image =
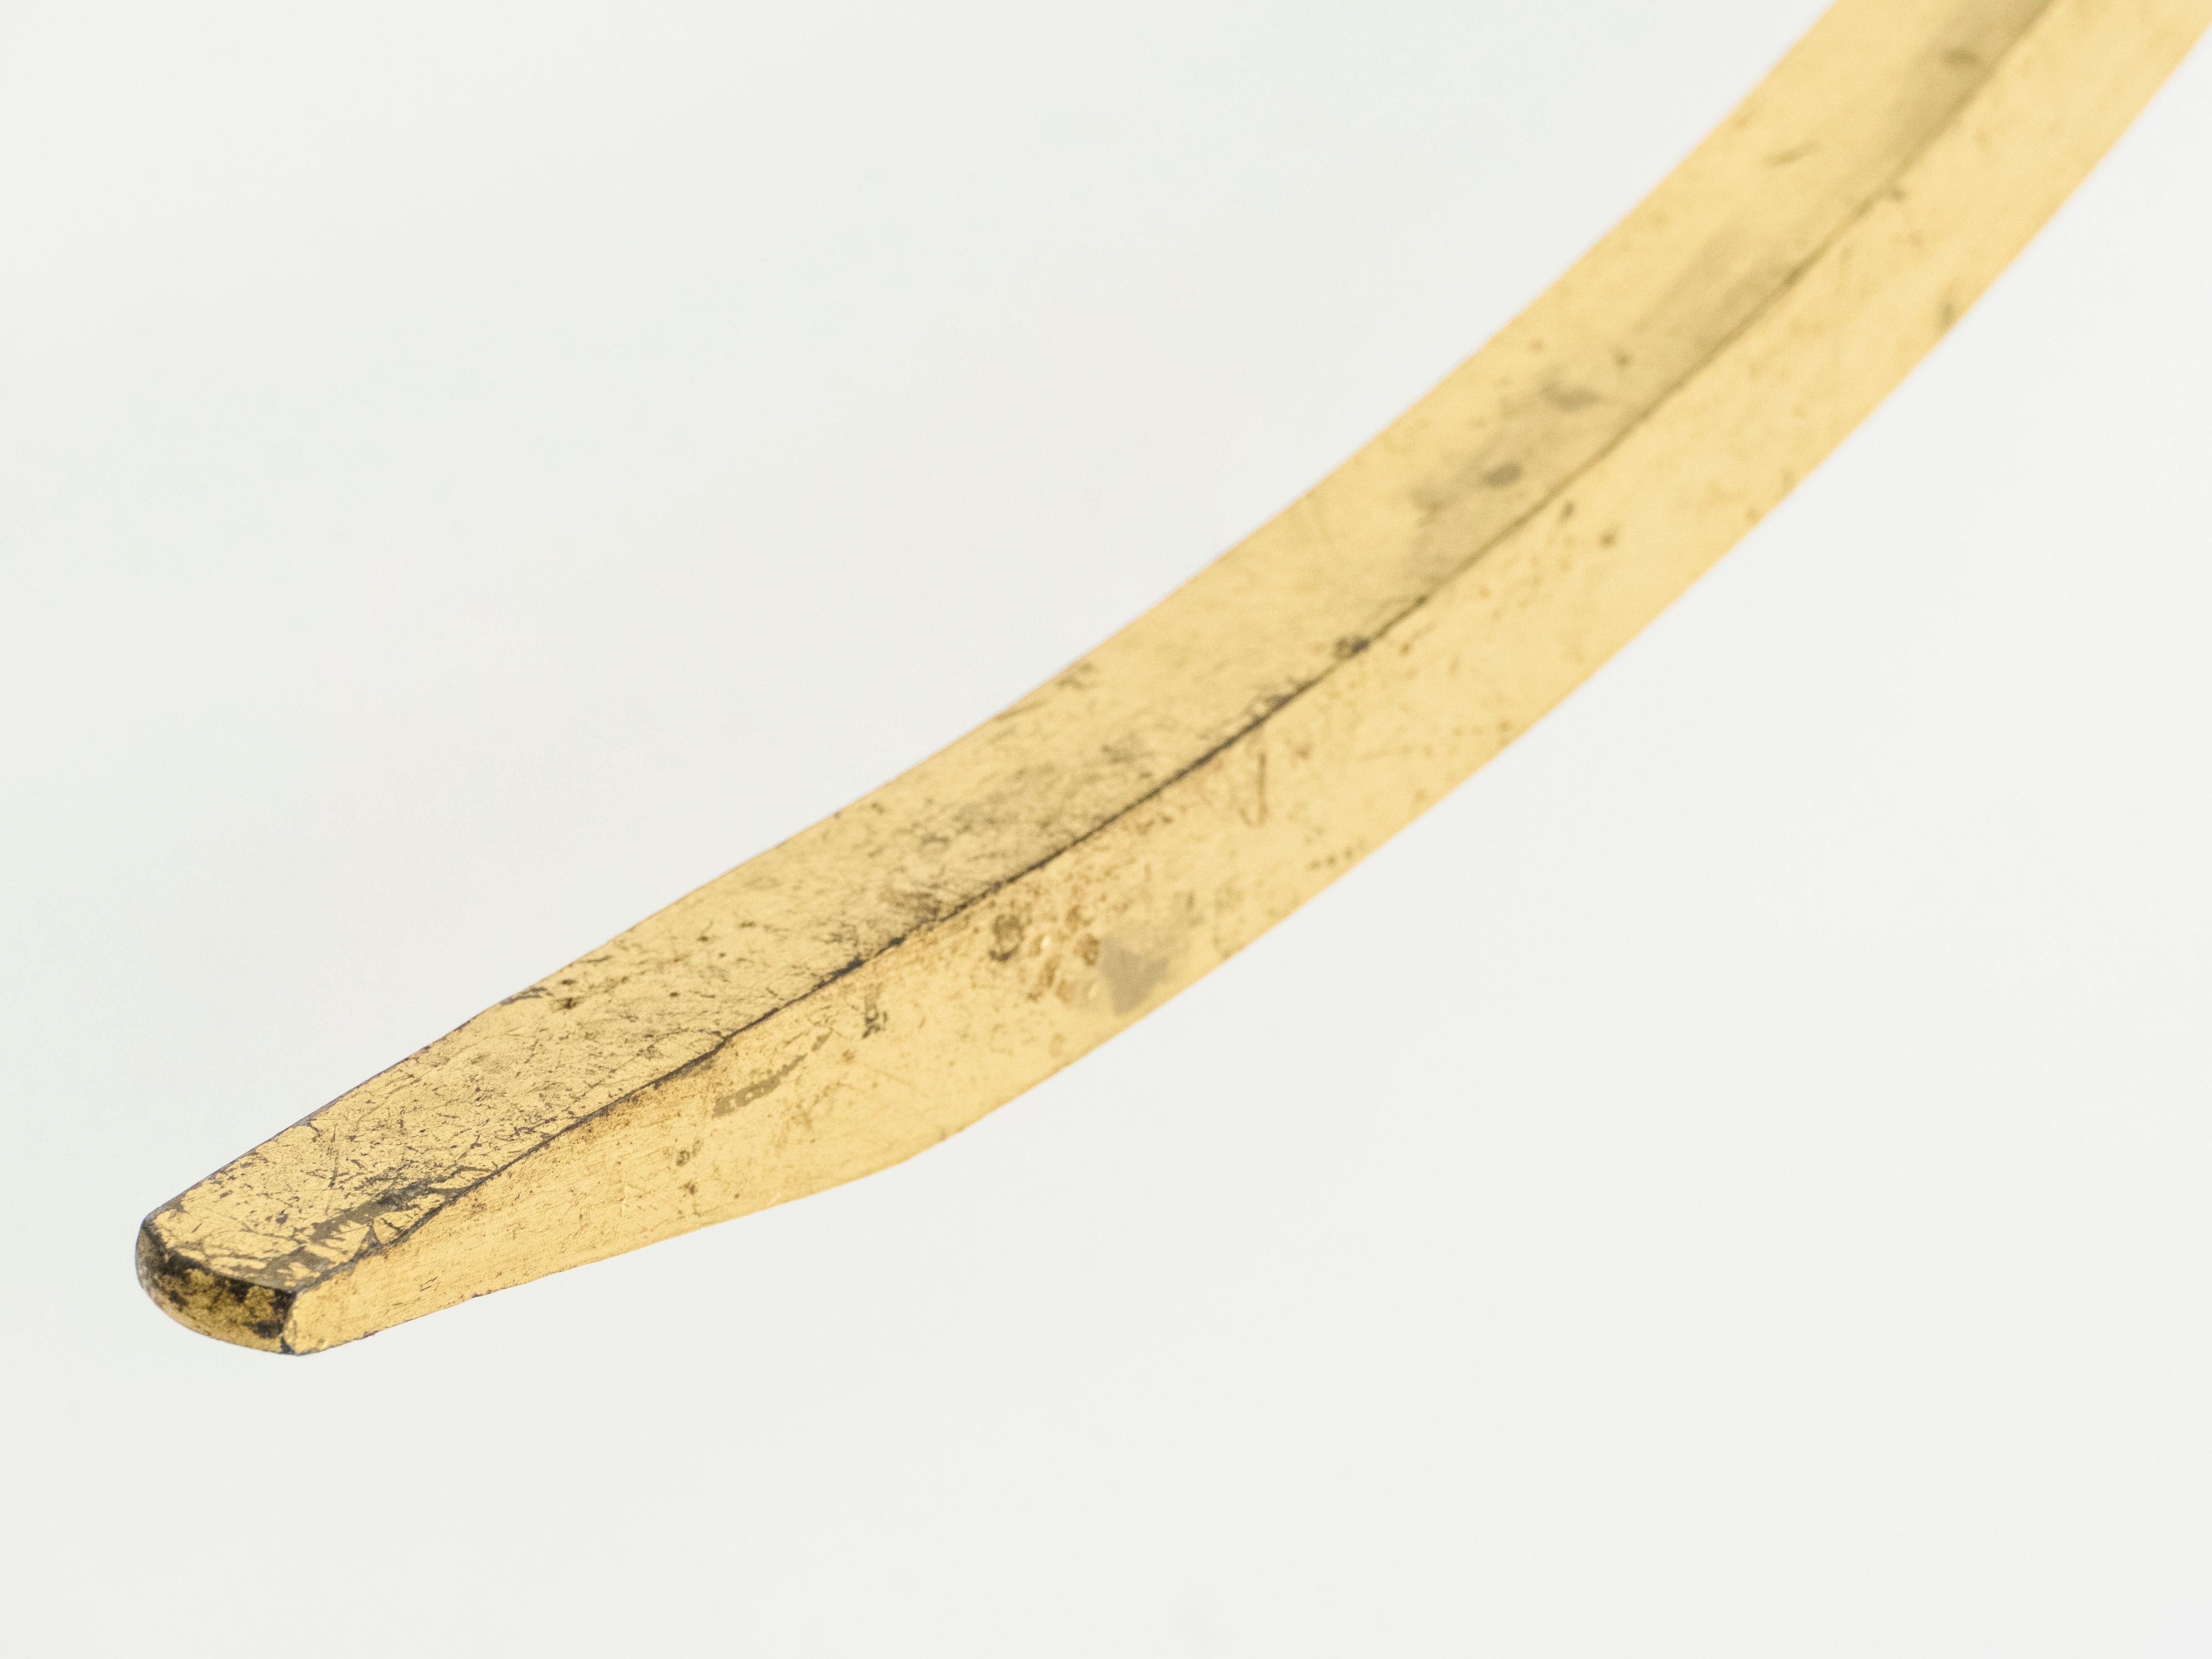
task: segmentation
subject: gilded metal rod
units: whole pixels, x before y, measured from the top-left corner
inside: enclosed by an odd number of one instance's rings
[[[848,1182],[929,1148],[1117,1033],[1267,930],[1499,752],[1680,593],[1812,469],[1948,331],[2103,154],[2212,19],[2212,0],[1842,0],[1701,147],[1522,316],[1291,508],[1067,670],[913,770],[507,999],[231,1163],[146,1218],[138,1241],[141,1279],[156,1303],[195,1330],[258,1348],[311,1352],[496,1290]]]

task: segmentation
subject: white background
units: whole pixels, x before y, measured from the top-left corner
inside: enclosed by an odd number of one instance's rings
[[[896,772],[1054,672],[1294,497],[1528,301],[1727,111],[1814,15],[1812,0],[1463,0],[1454,5],[16,4],[0,19],[0,1624],[27,1652],[1001,1654],[2177,1655],[2212,1652],[2212,1060],[2208,1054],[2212,53],[2194,58],[2045,235],[1886,408],[1692,594],[1504,758],[1276,933],[1123,1038],[936,1152],[867,1182],[294,1362],[218,1346],[169,1324],[131,1279],[137,1218],[233,1155],[506,994]]]

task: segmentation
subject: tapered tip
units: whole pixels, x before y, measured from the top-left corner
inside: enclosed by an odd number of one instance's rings
[[[137,1269],[140,1283],[157,1306],[188,1328],[229,1343],[274,1352],[292,1353],[284,1334],[295,1293],[227,1276],[171,1249],[161,1237],[152,1215],[141,1224],[137,1243]]]

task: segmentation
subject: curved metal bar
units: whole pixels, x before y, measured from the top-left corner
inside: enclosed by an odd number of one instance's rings
[[[1310,494],[1066,672],[912,771],[485,1012],[223,1168],[145,1219],[140,1276],[159,1305],[209,1335],[286,1352],[320,1350],[472,1297],[853,1180],[943,1140],[1129,1024],[1290,914],[1528,728],[1725,551],[1852,428],[1953,324],[2094,164],[2212,18],[2212,0],[1843,0],[1699,149],[1522,316]]]

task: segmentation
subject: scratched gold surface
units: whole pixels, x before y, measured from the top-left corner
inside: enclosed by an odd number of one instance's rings
[[[1079,662],[906,775],[509,998],[237,1159],[147,1217],[138,1240],[141,1281],[184,1324],[234,1342],[292,1353],[320,1350],[481,1294],[850,1181],[936,1145],[1129,1024],[1287,915],[1510,743],[1681,592],[1813,468],[1938,340],[2075,186],[2212,20],[2212,0],[1843,0],[1697,151],[1525,313],[1308,495]]]

